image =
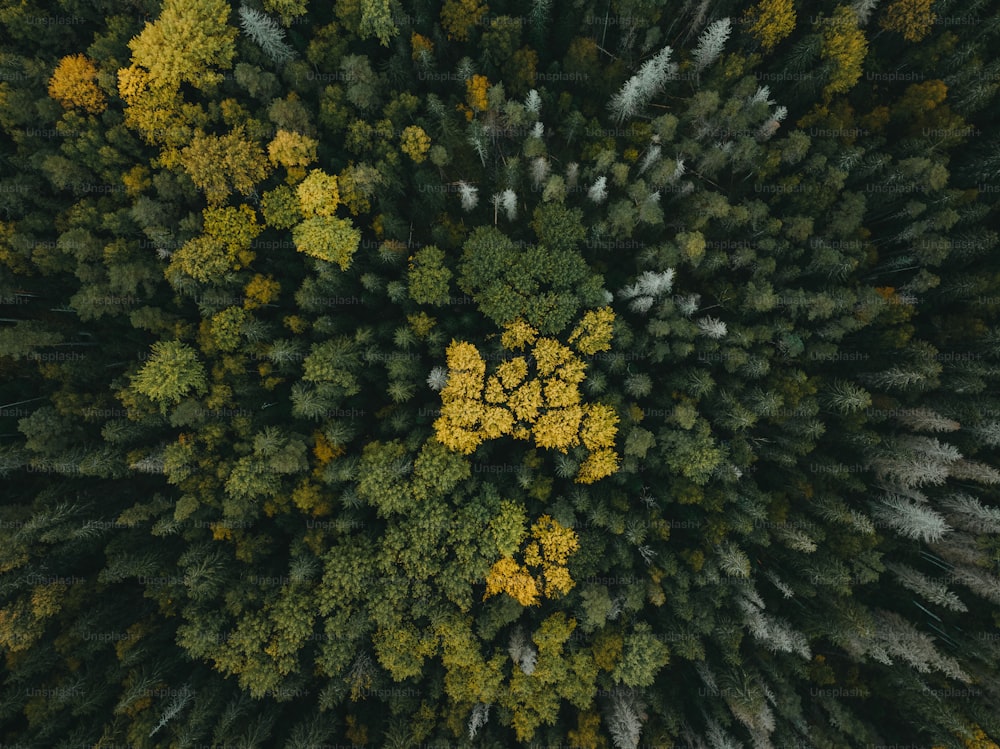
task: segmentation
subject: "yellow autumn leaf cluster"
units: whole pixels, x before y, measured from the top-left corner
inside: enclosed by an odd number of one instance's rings
[[[487,575],[484,599],[505,592],[524,606],[540,604],[540,597],[554,598],[569,592],[575,584],[570,575],[567,566],[568,556],[579,549],[579,541],[576,533],[570,528],[565,528],[548,515],[544,515],[532,526],[531,539],[522,551],[523,565],[512,556],[504,556],[493,565]]]
[[[828,98],[834,94],[847,93],[861,77],[863,70],[863,63],[868,51],[868,42],[864,32],[859,26],[856,12],[849,6],[838,6],[830,18],[824,19],[821,41],[821,59],[833,61],[834,67],[829,82],[824,89],[824,95]]]
[[[581,321],[570,334],[568,340],[581,354],[592,355],[599,351],[609,351],[613,331],[614,313],[611,307],[607,306],[596,310],[591,310],[585,313]]]
[[[430,138],[422,128],[418,126],[413,125],[405,127],[401,134],[401,148],[402,152],[409,156],[415,163],[420,163],[424,161],[431,144]]]
[[[897,0],[887,7],[880,23],[881,28],[900,33],[907,42],[919,42],[929,34],[937,18],[936,14],[931,10],[932,0]]]
[[[423,56],[432,54],[434,49],[434,44],[432,40],[414,31],[411,35],[411,44],[412,50],[411,55],[411,59],[418,62]]]
[[[48,85],[49,96],[60,103],[65,109],[78,108],[92,114],[99,114],[105,110],[107,103],[106,97],[103,92],[97,85],[98,70],[92,61],[83,54],[77,54],[63,57],[55,69]]]
[[[743,23],[747,26],[747,30],[761,45],[765,52],[770,52],[778,43],[792,32],[796,23],[796,14],[792,0],[763,0],[745,11],[742,17]]]
[[[487,5],[477,0],[444,0],[441,11],[441,24],[447,33],[449,40],[454,39],[458,41],[467,41],[471,30],[475,26],[481,24],[489,9]]]
[[[470,79],[466,81],[467,99],[467,103],[473,111],[486,111],[488,104],[487,93],[489,84],[487,77],[480,75],[473,75]]]
[[[320,169],[313,169],[303,181],[295,188],[300,210],[305,217],[329,217],[334,216],[340,201],[338,186],[338,178],[334,175],[329,175]]]
[[[585,379],[586,365],[573,350],[553,338],[539,337],[536,330],[520,319],[508,325],[500,337],[505,348],[519,350],[532,342],[531,357],[516,356],[501,363],[488,378],[485,363],[473,343],[453,341],[447,350],[448,380],[441,392],[442,410],[434,425],[437,440],[450,449],[470,455],[484,441],[506,436],[524,440],[533,438],[537,447],[566,451],[581,444],[590,452],[575,480],[580,483],[591,483],[618,470],[618,457],[614,450],[618,419],[615,409],[607,405],[581,403],[580,383]],[[598,350],[606,345],[613,316],[600,310],[576,328],[575,340],[584,351]],[[529,358],[534,362],[537,376],[529,377]]]
[[[278,297],[280,290],[280,284],[270,275],[265,276],[258,273],[244,286],[244,309],[254,309],[270,303]]]
[[[315,161],[317,156],[318,141],[300,133],[279,129],[267,148],[270,162],[276,166],[283,166],[287,168],[304,167]]]

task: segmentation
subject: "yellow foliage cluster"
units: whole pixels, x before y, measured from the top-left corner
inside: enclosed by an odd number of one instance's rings
[[[484,600],[501,592],[506,593],[519,602],[522,606],[537,605],[539,601],[539,593],[535,581],[528,572],[511,557],[503,557],[492,566],[486,578],[487,585]]]
[[[415,61],[419,61],[425,55],[429,55],[433,53],[434,45],[430,39],[415,32],[411,34],[411,48],[412,46],[411,58]]]
[[[509,350],[521,350],[526,345],[533,344],[537,339],[538,334],[536,330],[529,325],[524,320],[519,318],[506,327],[501,336],[502,345]]]
[[[203,234],[189,241],[172,255],[169,267],[170,273],[181,272],[201,282],[232,270],[239,270],[254,260],[255,254],[251,248],[253,239],[264,229],[256,220],[256,212],[246,204],[236,208],[229,206],[221,208],[210,207],[203,210]]]
[[[278,297],[281,285],[269,275],[265,276],[258,273],[248,282],[244,289],[244,309],[254,309],[270,303]]]
[[[125,172],[122,176],[122,180],[126,193],[130,197],[137,197],[144,190],[152,186],[152,182],[149,168],[143,164],[139,164]]]
[[[96,83],[98,71],[94,63],[83,54],[77,54],[64,57],[60,60],[48,84],[49,96],[60,103],[65,109],[79,108],[91,114],[99,114],[105,110],[107,104],[106,97]]]
[[[268,155],[272,164],[288,168],[297,167],[304,167],[317,160],[317,153],[318,141],[302,134],[280,129],[276,133],[274,138],[268,145]]]
[[[1000,749],[996,743],[990,739],[990,737],[977,725],[971,726],[972,738],[967,738],[963,737],[964,744],[969,749]],[[941,746],[936,746],[932,749],[945,749]]]
[[[796,14],[792,0],[762,0],[758,4],[746,10],[742,18],[743,23],[748,26],[748,31],[761,45],[765,52],[770,52],[780,41],[788,36],[794,30],[796,21]]]
[[[447,34],[449,40],[467,41],[471,30],[474,26],[480,24],[488,12],[488,6],[478,0],[445,0],[441,12],[441,23]]]
[[[185,138],[185,125],[189,124],[183,116],[184,111],[181,98],[176,87],[152,79],[148,71],[134,64],[118,71],[118,92],[125,105],[125,121],[128,126],[139,131],[148,143],[168,144],[174,146],[185,145],[189,138]]]
[[[577,729],[568,731],[568,739],[571,745],[580,749],[604,749],[608,742],[598,731],[600,724],[600,715],[596,710],[578,713]]]
[[[529,379],[528,358],[516,356],[500,364],[494,373],[486,378],[486,365],[475,346],[467,342],[453,341],[447,350],[448,382],[442,390],[442,413],[434,425],[437,439],[450,449],[470,455],[484,441],[505,436],[526,440],[533,437],[537,447],[558,450],[564,453],[582,443],[589,453],[576,478],[577,483],[592,483],[618,470],[618,456],[614,449],[619,417],[612,407],[602,404],[582,404],[579,386],[585,377],[586,364],[568,347],[553,338],[539,337],[537,331],[522,320],[516,320],[505,328],[500,338],[505,348],[519,350],[530,343],[537,376]],[[572,336],[580,349],[586,352],[607,348],[614,313],[598,310],[580,324]]]
[[[267,177],[270,169],[263,150],[256,141],[248,136],[243,126],[237,126],[225,135],[217,136],[197,130],[191,138],[190,143],[179,151],[167,148],[160,160],[163,165],[176,164],[182,166],[196,186],[205,192],[206,199],[210,204],[217,205],[225,203],[234,189],[245,196],[253,193],[258,183]]]
[[[485,599],[503,592],[511,596],[523,606],[538,605],[540,596],[554,598],[569,592],[575,584],[570,576],[566,566],[569,555],[579,549],[578,535],[570,528],[565,528],[548,515],[544,515],[532,526],[532,539],[523,550],[524,564],[520,564],[511,556],[504,556],[491,567],[486,579]]]
[[[488,104],[487,94],[489,85],[488,79],[484,76],[480,75],[473,75],[470,79],[466,81],[467,103],[473,111],[486,111]]]
[[[609,305],[595,310],[590,310],[585,313],[581,321],[572,331],[568,340],[576,350],[585,355],[592,355],[596,352],[610,350],[610,342],[613,335],[614,312]]]
[[[313,449],[313,453],[319,466],[322,466],[339,456],[344,454],[345,450],[344,445],[337,445],[333,443],[320,431],[316,431],[313,436],[315,444]]]
[[[418,126],[412,125],[405,128],[401,134],[401,151],[406,154],[416,163],[420,163],[424,161],[431,144],[430,138],[422,128]]]
[[[886,8],[885,13],[880,21],[881,28],[899,33],[909,42],[919,42],[929,34],[937,16],[931,10],[932,0],[897,0]]]
[[[418,338],[423,339],[427,337],[436,324],[437,320],[423,311],[419,313],[408,315],[407,318],[410,328]]]
[[[824,93],[828,98],[834,94],[848,92],[862,75],[863,62],[868,50],[868,42],[863,30],[859,28],[857,14],[850,6],[838,6],[831,17],[823,20],[823,26],[821,46],[821,58],[832,60],[835,65],[830,81],[824,89]]]
[[[301,512],[317,517],[328,514],[330,510],[329,502],[324,498],[321,486],[308,480],[303,480],[292,493],[292,501]],[[320,448],[317,442],[316,451]],[[337,448],[342,452],[344,448]]]
[[[308,175],[298,186],[296,190],[302,214],[307,217],[322,216],[333,216],[340,201],[338,187],[338,181],[336,175],[329,175],[319,168],[310,171]]]

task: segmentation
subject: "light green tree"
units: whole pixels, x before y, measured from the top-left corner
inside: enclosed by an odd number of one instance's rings
[[[152,346],[150,358],[131,380],[132,388],[159,404],[165,414],[169,405],[179,403],[181,399],[190,393],[203,394],[207,389],[207,379],[204,367],[194,349],[181,341],[159,341]]]

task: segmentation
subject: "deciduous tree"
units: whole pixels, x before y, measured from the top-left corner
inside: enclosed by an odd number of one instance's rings
[[[91,114],[99,114],[104,111],[107,105],[106,96],[97,85],[98,70],[92,61],[83,54],[65,56],[59,62],[48,84],[48,94],[65,108],[79,108]]]

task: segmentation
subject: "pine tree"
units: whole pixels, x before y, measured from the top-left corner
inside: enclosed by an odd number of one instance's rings
[[[463,180],[458,183],[460,198],[463,210],[468,212],[474,209],[478,203],[478,188],[469,184]]]
[[[879,503],[873,503],[873,515],[885,525],[907,538],[918,539],[928,542],[938,541],[951,529],[944,517],[932,509],[912,501],[903,496],[895,494],[881,496]]]
[[[632,690],[616,689],[612,693],[607,703],[605,718],[606,724],[616,749],[637,749],[641,737],[642,725],[645,715],[643,708]]]
[[[693,53],[696,72],[701,72],[711,65],[720,55],[726,42],[731,34],[731,20],[727,17],[714,22],[708,26],[699,39],[698,44]]]
[[[637,74],[631,77],[612,98],[608,105],[618,123],[635,116],[651,99],[661,91],[666,82],[676,70],[676,65],[670,62],[672,50],[668,45],[641,66]]]
[[[275,21],[263,13],[245,5],[240,6],[239,12],[241,28],[264,52],[274,63],[281,65],[294,57],[294,51],[285,40],[285,32]]]

